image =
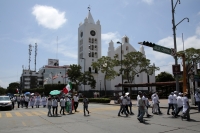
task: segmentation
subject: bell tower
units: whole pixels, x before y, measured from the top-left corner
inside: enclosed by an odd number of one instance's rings
[[[91,65],[93,61],[94,62],[97,61],[98,58],[101,58],[101,27],[100,22],[98,19],[95,24],[95,22],[91,14],[90,7],[88,7],[88,16],[85,18],[83,24],[82,21],[79,25],[78,32],[78,66],[79,64],[82,68],[82,72],[86,71],[90,71],[92,73],[98,73],[97,70],[94,70]]]

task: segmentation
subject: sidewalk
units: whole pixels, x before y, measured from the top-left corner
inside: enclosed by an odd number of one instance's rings
[[[160,100],[160,105],[159,103],[160,108],[168,108],[168,99],[160,99],[159,102]],[[197,106],[191,104],[191,99],[189,99],[189,101],[191,109],[197,109]],[[119,104],[115,104],[114,101],[115,100],[111,100],[109,104],[110,105],[115,105],[119,106]],[[136,100],[132,100],[133,107],[134,106],[136,106],[137,102]],[[150,102],[149,100],[150,104],[152,104],[151,100]]]

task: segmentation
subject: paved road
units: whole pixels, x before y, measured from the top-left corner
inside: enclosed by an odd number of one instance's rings
[[[183,121],[179,118],[173,118],[166,114],[167,109],[162,108],[163,115],[155,115],[151,118],[145,118],[145,123],[139,123],[135,114],[128,117],[123,116],[119,117],[117,115],[120,106],[107,105],[99,104],[94,104],[90,103],[89,105],[90,115],[86,116],[83,116],[82,108],[82,104],[80,104],[78,109],[80,112],[70,115],[66,115],[64,116],[60,115],[57,117],[47,117],[47,108],[39,108],[30,109],[32,108],[27,109],[23,108],[17,109],[10,111],[0,111],[0,133],[12,133],[10,132],[19,133],[84,133],[134,133],[183,133],[181,132],[190,133],[200,133],[200,126],[199,128],[200,121],[200,116],[197,110],[191,110],[191,121]],[[137,112],[137,107],[133,106],[133,111],[136,115]],[[150,108],[149,112],[152,110]]]

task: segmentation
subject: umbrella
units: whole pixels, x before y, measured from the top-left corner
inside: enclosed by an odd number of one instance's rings
[[[29,94],[32,95],[34,95],[34,93]]]
[[[128,92],[126,93],[125,94],[125,95],[129,95],[129,92]]]
[[[60,94],[60,91],[58,90],[54,90],[49,93],[51,95],[56,95]]]
[[[32,93],[28,92],[23,93],[26,95],[30,95]]]

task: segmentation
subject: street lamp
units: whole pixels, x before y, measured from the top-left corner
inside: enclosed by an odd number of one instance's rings
[[[85,72],[85,58],[81,58],[84,59],[84,74]],[[85,76],[84,78],[84,94],[85,92]]]
[[[118,41],[117,44],[121,44],[121,81],[123,85],[123,81],[122,70],[122,43]],[[123,86],[122,88],[122,94],[123,92]]]
[[[99,80],[100,82],[100,91],[99,95],[101,98],[101,80]]]
[[[189,18],[185,18],[181,20],[178,24],[175,25],[175,21],[174,16],[176,6],[179,1],[179,5],[180,4],[180,0],[176,0],[178,1],[176,3],[174,7],[173,0],[171,0],[172,10],[172,19],[173,29],[172,27],[173,31],[174,41],[174,46],[175,54],[177,52],[176,41],[176,28],[183,20],[187,19],[189,23]],[[176,79],[176,91],[179,91],[179,86],[178,75],[177,74],[175,75]],[[174,56],[175,60],[175,65],[177,65],[178,64],[177,55]]]

